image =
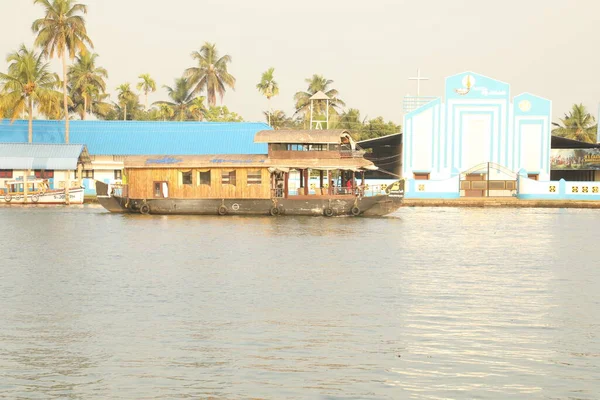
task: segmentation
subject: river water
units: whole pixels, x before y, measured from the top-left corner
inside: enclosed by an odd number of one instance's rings
[[[199,217],[116,215],[94,206],[12,208],[0,207],[2,255],[0,263],[0,399],[179,399],[188,398],[249,399],[600,399],[600,212],[594,210],[405,208],[386,218]]]

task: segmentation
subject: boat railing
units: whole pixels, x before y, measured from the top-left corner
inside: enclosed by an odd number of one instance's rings
[[[380,185],[374,185],[358,186],[353,188],[341,187],[325,188],[312,187],[307,190],[304,188],[289,189],[288,197],[299,196],[327,196],[331,195],[338,196],[346,196],[350,195],[352,196],[367,197],[387,194],[387,190],[388,186],[384,184]],[[272,198],[281,198],[285,197],[284,189],[272,189],[271,194]]]
[[[353,150],[344,149],[340,150],[340,157],[343,158],[362,158],[366,152],[363,150]]]

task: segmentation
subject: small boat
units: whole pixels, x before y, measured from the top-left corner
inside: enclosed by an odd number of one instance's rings
[[[124,159],[124,184],[112,185],[97,181],[96,188],[99,203],[111,212],[124,213],[157,214],[243,215],[270,215],[373,216],[382,216],[392,213],[401,206],[404,195],[404,181],[400,180],[386,188],[366,187],[364,171],[377,169],[372,162],[364,158],[364,151],[359,149],[347,130],[299,131],[270,130],[257,132],[254,142],[268,144],[268,154],[239,154],[192,156],[179,155],[151,156],[129,156]],[[362,175],[360,185],[357,175]]]
[[[49,189],[48,181],[44,179],[29,179],[25,182],[22,177],[14,180],[6,181],[6,187],[0,190],[0,203],[11,204],[66,204],[66,192],[64,188],[60,189]],[[83,204],[84,196],[84,188],[80,187],[73,187],[68,190],[69,199],[68,203],[73,204]],[[27,184],[27,194],[25,197],[24,185]]]

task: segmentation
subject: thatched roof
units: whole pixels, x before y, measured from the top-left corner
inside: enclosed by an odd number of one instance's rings
[[[342,137],[348,137],[351,141],[350,133],[348,130],[340,129],[332,129],[328,130],[265,130],[257,132],[254,139],[254,143],[284,143],[315,144],[339,144]]]

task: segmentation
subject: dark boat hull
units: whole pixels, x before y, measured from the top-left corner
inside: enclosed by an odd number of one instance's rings
[[[382,216],[389,214],[397,210],[402,204],[402,194],[392,195],[381,195],[365,197],[343,196],[333,196],[329,197],[311,196],[271,199],[136,199],[129,199],[117,196],[111,196],[97,186],[99,203],[109,211],[117,213],[133,213],[166,215],[170,214],[185,215],[274,215],[333,216],[347,215]]]

